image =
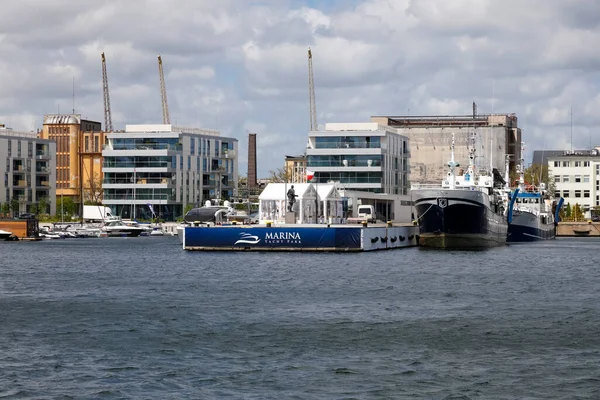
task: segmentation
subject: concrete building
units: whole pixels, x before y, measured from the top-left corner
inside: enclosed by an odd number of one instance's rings
[[[110,207],[115,215],[133,219],[151,219],[155,216],[171,222],[181,217],[188,206],[202,206],[208,200],[219,202],[237,197],[238,166],[238,139],[221,137],[218,131],[195,129],[162,125],[127,125],[124,132],[107,133],[108,142],[102,152],[104,177],[103,186],[103,204]]]
[[[407,195],[409,187],[408,174],[409,151],[408,138],[400,134],[393,128],[371,122],[369,123],[326,123],[325,130],[309,132],[309,138],[307,150],[307,168],[314,172],[313,182],[322,183],[337,182],[346,190],[356,190],[369,192]]]
[[[549,177],[554,183],[555,197],[563,197],[566,205],[567,203],[573,206],[578,203],[582,207],[586,217],[590,217],[590,210],[594,207],[600,207],[600,146],[590,150],[563,151],[561,155],[553,155],[547,158]]]
[[[102,171],[102,147],[106,142],[106,133],[101,131],[101,123],[84,119],[78,114],[48,114],[44,116],[42,131],[38,134],[40,138],[56,141],[56,163],[55,172],[57,189],[56,196],[71,197],[75,203],[80,204],[82,193],[85,201],[101,201],[101,183],[103,178]]]
[[[3,177],[0,192],[0,203],[9,205],[14,217],[22,213],[34,211],[34,205],[37,212],[55,214],[56,210],[56,176],[53,172],[56,168],[56,142],[38,138],[36,132],[17,132],[0,125],[0,159],[7,160],[0,163],[0,173]],[[45,210],[39,210],[37,206],[42,206]]]
[[[455,156],[457,161],[464,165],[468,164],[468,146],[470,134],[474,132],[477,136],[476,162],[480,167],[489,168],[491,165],[503,174],[506,153],[511,155],[510,168],[514,170],[520,157],[521,130],[517,125],[517,117],[513,114],[502,114],[474,115],[467,116],[372,116],[370,121],[396,129],[399,134],[408,138],[410,145],[410,170],[409,181],[415,183],[440,183],[445,176],[450,155],[451,133],[455,133]]]
[[[284,170],[288,178],[288,182],[301,183],[306,183],[307,181],[306,171],[307,167],[307,156],[303,155],[293,156],[285,155],[285,165]]]

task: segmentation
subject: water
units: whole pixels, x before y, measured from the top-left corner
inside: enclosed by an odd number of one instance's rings
[[[477,252],[435,251],[415,248],[362,254],[212,253],[184,252],[174,237],[73,239],[28,243],[0,243],[0,395],[1,399],[109,399],[132,398],[157,399],[213,399],[230,398],[259,399],[360,399],[383,398],[414,399],[600,399],[600,271],[598,264],[600,242],[590,239],[560,239],[543,243],[510,246]]]

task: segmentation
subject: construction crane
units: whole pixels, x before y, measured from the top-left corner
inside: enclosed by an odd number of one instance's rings
[[[318,130],[317,119],[315,96],[314,79],[313,72],[312,53],[310,47],[308,50],[308,58],[309,80],[309,97],[310,119],[310,131]]]
[[[170,116],[168,106],[166,89],[164,77],[163,66],[161,57],[159,54],[158,59],[159,74],[160,82],[160,86],[162,105],[162,112],[163,124],[170,124]]]
[[[106,65],[106,60],[104,52],[101,54],[102,62],[102,67],[103,87],[104,103],[105,125],[105,132],[112,132],[113,130],[109,92],[107,72]]]

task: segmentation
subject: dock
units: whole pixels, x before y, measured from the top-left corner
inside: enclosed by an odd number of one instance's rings
[[[323,252],[357,252],[393,249],[417,246],[419,238],[418,227],[410,224],[395,225],[389,224],[375,224],[366,226],[358,225],[288,224],[274,226],[256,225],[203,226],[189,226],[184,228],[182,244],[184,249],[190,251],[270,251]]]
[[[556,236],[559,237],[600,237],[600,223],[588,221],[583,221],[579,222],[560,222],[557,227]]]

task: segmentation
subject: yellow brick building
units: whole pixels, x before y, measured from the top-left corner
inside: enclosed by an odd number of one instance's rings
[[[81,201],[82,192],[85,201],[101,201],[102,191],[102,149],[105,142],[105,134],[101,129],[101,123],[82,119],[80,114],[49,114],[44,116],[43,128],[39,135],[40,139],[48,139],[56,142],[56,194],[57,198],[70,196],[76,204]]]

